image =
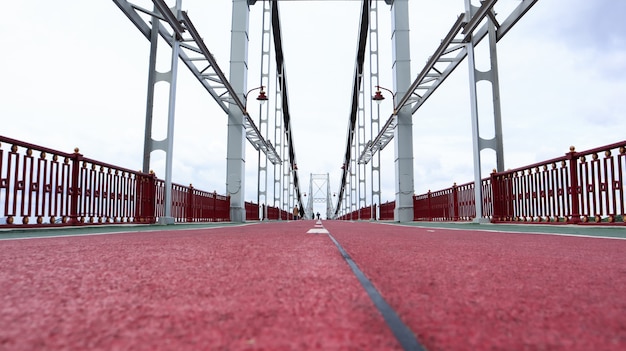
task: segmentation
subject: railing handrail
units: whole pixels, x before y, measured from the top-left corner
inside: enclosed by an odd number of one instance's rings
[[[0,142],[5,142],[9,144],[14,144],[26,148],[34,149],[48,153],[52,154],[56,154],[60,156],[67,157],[72,157],[73,153],[64,152],[46,147],[41,146],[29,143],[15,139],[0,135]]]
[[[570,147],[570,152],[562,156],[542,161],[537,162],[529,165],[521,166],[516,168],[510,169],[500,172],[496,172],[497,175],[501,175],[523,171],[536,168],[555,163],[569,160],[568,154],[574,152],[578,156],[583,156],[601,152],[612,149],[626,146],[626,140],[624,141],[618,142],[599,147],[581,151],[577,151],[572,147]]]

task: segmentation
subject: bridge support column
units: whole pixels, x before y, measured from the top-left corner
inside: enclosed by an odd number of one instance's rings
[[[481,71],[476,68],[475,46],[476,44],[473,37],[467,45],[469,72],[472,133],[473,146],[475,207],[476,215],[473,222],[480,223],[488,223],[489,219],[483,214],[482,168],[481,151],[485,149],[492,149],[496,155],[496,170],[501,173],[504,169],[503,143],[500,100],[496,44],[497,40],[496,35],[496,28],[492,18],[488,16],[488,34],[489,56],[490,68],[486,71]],[[478,94],[477,83],[480,81],[487,81],[491,83],[491,98],[493,114],[493,137],[489,139],[482,138],[479,122],[480,118],[478,102]],[[467,16],[470,17],[480,8],[471,4],[471,0],[465,0]]]
[[[226,187],[227,193],[230,197],[230,219],[234,222],[246,222],[245,199],[245,154],[246,132],[244,124],[244,116],[236,105],[231,104],[229,109],[228,122],[227,157],[227,176]],[[245,103],[245,95],[247,87],[248,57],[248,46],[249,8],[247,0],[233,0],[232,13],[231,42],[230,71],[229,82],[240,98]]]
[[[395,200],[394,221],[401,222],[413,221],[414,216],[413,211],[414,180],[413,159],[413,137],[412,114],[409,106],[396,112],[397,124],[394,134],[395,148]],[[411,85],[410,62],[409,11],[408,0],[394,0],[392,6],[392,33],[394,90],[397,96],[403,96]]]
[[[159,217],[159,224],[172,224],[176,221],[172,214],[172,174],[175,110],[176,92],[177,72],[180,48],[180,40],[173,40],[171,55],[171,63],[169,72],[161,73],[156,70],[157,51],[159,38],[158,31],[160,24],[160,20],[152,16],[151,43],[149,67],[148,89],[144,143],[143,173],[149,173],[150,169],[151,152],[158,150],[164,151],[166,155],[165,165],[164,186],[164,211],[163,215]],[[167,119],[167,135],[165,139],[161,140],[153,140],[152,134],[155,84],[160,81],[164,81],[169,83],[169,95]],[[182,0],[176,0],[174,11],[179,19],[182,4]]]

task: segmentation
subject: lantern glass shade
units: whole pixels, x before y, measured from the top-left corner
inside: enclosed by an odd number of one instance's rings
[[[375,94],[372,99],[377,103],[380,104],[385,98],[382,94],[380,90],[377,90]]]
[[[268,99],[266,95],[264,90],[261,90],[259,93],[259,97],[258,95],[257,99],[260,103],[261,104],[265,103]]]

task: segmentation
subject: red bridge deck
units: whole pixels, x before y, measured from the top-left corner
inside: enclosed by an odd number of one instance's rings
[[[471,224],[455,229],[334,221],[293,221],[221,226],[128,227],[65,229],[43,231],[48,238],[13,239],[9,237],[39,235],[43,232],[0,232],[0,254],[0,349],[15,350],[97,349],[256,350],[385,350],[410,349],[447,350],[486,349],[621,350],[626,348],[626,240],[472,230]],[[625,236],[625,229],[613,228],[610,235]],[[102,236],[94,231],[129,231]],[[595,228],[576,229],[590,232],[581,234],[599,235]],[[478,229],[500,229],[496,226],[482,226]]]

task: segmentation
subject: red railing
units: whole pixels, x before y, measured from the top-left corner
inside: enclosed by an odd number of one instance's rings
[[[251,221],[256,221],[260,220],[259,208],[260,208],[258,204],[253,203],[249,202],[245,202],[246,218],[246,220]]]
[[[626,204],[625,186],[624,181],[626,177],[626,141],[616,143],[577,153],[573,148],[564,156],[500,173],[492,173],[489,178],[482,179],[482,217],[496,223],[514,222],[564,224],[581,224],[590,223],[608,225],[626,225],[624,220]],[[475,184],[472,182],[436,191],[414,196],[414,221],[468,221],[476,218],[475,193]],[[356,211],[342,215],[337,219],[344,220],[369,219],[372,207],[365,207]],[[379,220],[394,220],[395,202],[388,202],[380,205]]]
[[[345,214],[337,218],[339,220],[365,220],[376,219],[377,215],[377,205],[375,204],[372,206],[367,206],[360,209],[347,214]],[[392,211],[393,214],[393,208]]]
[[[590,223],[612,225],[624,225],[625,199],[624,180],[626,172],[626,140],[617,143],[577,153],[573,148],[564,156],[500,173],[494,173],[488,178],[482,180],[483,216],[496,223],[514,222],[564,224],[579,224]],[[462,185],[414,196],[414,206],[415,220],[444,221],[471,220],[476,216],[475,208],[474,182]]]
[[[275,220],[291,220],[293,219],[293,215],[291,212],[285,211],[281,209],[276,207],[263,205],[264,209],[264,213],[266,213],[266,218],[264,219]]]
[[[626,140],[617,143],[577,153],[573,147],[565,156],[504,172],[492,174],[491,179],[495,197],[493,222],[561,223],[575,224],[586,223],[617,225],[624,225],[625,206],[624,179],[626,172]]]
[[[414,196],[414,221],[465,221],[473,219],[476,215],[475,198],[475,184],[473,182],[460,185],[455,184],[451,187],[445,189]],[[490,218],[492,211],[492,199],[491,182],[490,178],[482,179],[483,202],[482,207],[483,217]]]
[[[382,204],[379,206],[376,205],[364,207],[358,210],[343,215],[336,218],[339,220],[369,220],[376,216],[377,209],[379,211],[377,220],[393,220],[394,218],[395,201],[391,201]]]
[[[164,183],[153,175],[131,170],[86,158],[76,149],[74,153],[66,153],[51,149],[0,136],[0,228],[17,227],[61,226],[94,224],[155,223],[158,217],[163,215]],[[192,187],[172,185],[172,211],[176,222],[213,221],[229,221],[230,197],[201,191]],[[10,145],[10,149],[5,150],[6,145]]]
[[[221,222],[230,220],[230,199],[228,196],[220,195],[215,192],[208,192],[197,189],[192,186],[185,186],[177,184],[172,184],[172,216],[175,222]],[[155,212],[157,217],[163,216],[165,209],[164,202],[165,180],[156,180],[156,195],[155,199],[156,203]]]
[[[272,220],[278,220],[280,217],[280,209],[275,207],[270,206],[266,206],[266,209],[267,219]]]
[[[380,205],[379,214],[380,220],[394,220],[395,201],[390,201]]]

